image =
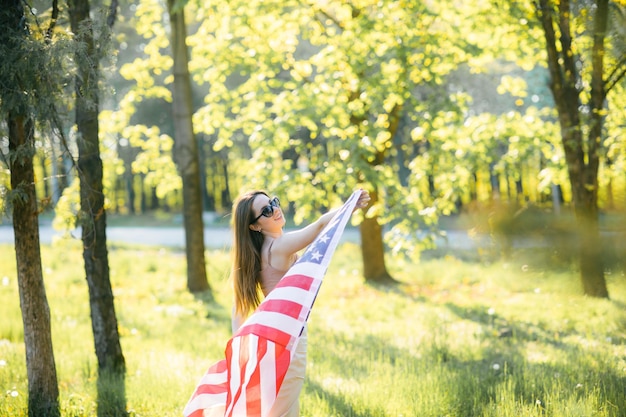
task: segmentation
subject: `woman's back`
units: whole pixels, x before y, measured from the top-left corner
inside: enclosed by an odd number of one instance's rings
[[[280,280],[285,274],[288,271],[286,270],[279,269],[272,266],[271,259],[271,249],[273,241],[267,245],[267,249],[262,251],[262,269],[260,273],[261,283],[261,288],[264,295],[267,296],[269,292],[273,290]]]

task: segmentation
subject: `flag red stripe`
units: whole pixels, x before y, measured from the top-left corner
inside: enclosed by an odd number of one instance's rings
[[[228,386],[226,382],[219,384],[203,384],[198,387],[195,393],[194,397],[201,394],[222,394],[226,392]]]
[[[289,287],[295,287],[303,289],[308,291],[312,286],[315,280],[315,279],[309,276],[305,275],[297,274],[289,275],[282,278],[277,284],[274,288]]]
[[[273,341],[277,344],[283,346],[287,346],[290,342],[292,338],[290,334],[271,327],[259,324],[252,324],[241,329],[237,336],[245,336],[251,334],[258,335],[262,337],[267,338]]]
[[[230,365],[230,372],[235,373],[237,368],[233,367],[235,363],[241,364],[242,349],[233,348],[233,344],[235,344],[235,339],[231,339],[227,345],[226,352],[225,351],[227,361]],[[244,381],[245,366],[244,368],[239,367],[240,372],[239,379],[240,383],[234,393],[231,386],[227,394],[227,404],[229,405],[230,413],[226,415],[232,415],[233,404],[237,403],[242,393],[241,381]],[[248,335],[237,338],[237,342],[241,345],[248,342]],[[232,385],[232,376],[229,374],[229,385]]]
[[[302,304],[288,300],[268,300],[268,302],[264,303],[259,306],[258,311],[274,312],[283,314],[298,320],[303,308]]]
[[[214,373],[220,373],[225,372],[229,369],[228,368],[226,360],[221,360],[209,368],[209,372]]]
[[[210,367],[205,375],[210,375],[214,376],[219,375],[219,379],[225,381],[217,383],[215,382],[206,381],[198,386],[191,399],[192,399],[201,394],[222,394],[227,392],[227,363],[225,359],[223,359]]]
[[[256,354],[257,359],[255,368],[249,378],[246,388],[246,410],[248,416],[261,416],[261,389],[260,385],[261,381],[260,368],[259,363],[265,355],[267,351],[267,341],[259,338]]]
[[[203,409],[197,409],[190,414],[186,414],[185,417],[203,417],[204,411]]]
[[[275,356],[276,378],[276,396],[285,377],[291,361],[291,354],[289,350],[285,349],[277,349]]]

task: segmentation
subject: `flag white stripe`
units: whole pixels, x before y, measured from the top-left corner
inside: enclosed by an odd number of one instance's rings
[[[205,384],[211,385],[215,385],[223,383],[227,381],[228,373],[226,368],[223,372],[217,373],[206,373],[202,378],[199,383],[200,384],[204,385]]]
[[[242,327],[242,331],[244,331],[246,327],[258,324],[274,328],[293,336],[298,335],[303,325],[303,321],[291,317],[281,313],[260,311],[250,317]]]
[[[263,358],[259,361],[260,371],[262,376],[261,381],[261,415],[264,417],[268,415],[275,400],[276,396],[276,385],[275,348],[275,344],[271,342],[267,342],[267,352]]]
[[[325,273],[325,268],[315,263],[305,262],[296,262],[288,271],[285,276],[296,275],[303,275],[317,280],[321,280],[321,276]]]
[[[239,407],[235,407],[233,410],[233,416],[245,416],[247,409],[247,399],[246,395],[249,383],[254,372],[258,365],[258,350],[259,338],[255,335],[249,335],[247,347],[248,351],[248,360],[246,364],[244,382],[241,387],[242,393],[239,402]]]
[[[183,412],[184,415],[189,415],[194,411],[198,409],[207,409],[216,408],[221,406],[225,406],[227,398],[227,394],[226,392],[218,394],[200,394],[192,399],[185,408]]]
[[[301,301],[301,297],[306,297],[309,295],[309,291],[296,287],[278,287],[268,294],[267,300],[286,300],[290,301],[297,300]],[[299,302],[297,303],[303,305],[304,303]]]
[[[237,337],[232,339],[231,348],[232,356],[230,362],[230,372],[229,374],[230,378],[229,391],[233,397],[236,394],[241,383],[241,372],[239,364],[239,355],[241,342],[241,338]],[[233,405],[232,403],[229,405],[229,409],[232,409]],[[224,414],[228,416],[228,413]]]

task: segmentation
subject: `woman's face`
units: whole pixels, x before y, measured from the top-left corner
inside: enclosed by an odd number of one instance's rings
[[[269,232],[276,231],[280,231],[285,224],[283,213],[280,207],[280,203],[277,197],[269,197],[263,194],[259,194],[254,199],[251,207],[253,219],[251,226],[257,226],[261,229]]]

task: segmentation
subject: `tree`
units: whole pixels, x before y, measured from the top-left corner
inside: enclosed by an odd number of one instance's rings
[[[99,94],[98,89],[100,50],[94,37],[94,24],[90,16],[91,10],[89,0],[70,0],[68,9],[71,27],[77,47],[74,57],[77,66],[75,81],[75,114],[78,137],[77,142],[79,155],[77,166],[80,183],[80,223],[82,227],[83,257],[85,270],[89,291],[92,327],[99,372],[99,392],[98,415],[123,415],[126,409],[124,389],[125,362],[120,342],[110,277],[106,233],[106,211],[104,206],[103,177],[103,167],[100,155],[99,128],[98,120],[99,112]],[[110,27],[114,19],[117,3],[113,0],[109,23]],[[108,391],[111,385],[117,386],[113,392]],[[113,378],[114,384],[108,382],[109,377]],[[105,38],[98,39],[104,44]]]
[[[383,226],[389,226],[391,236],[415,242],[418,228],[430,226],[432,218],[452,205],[442,201],[452,194],[441,189],[441,197],[417,191],[414,181],[409,185],[394,160],[414,141],[407,126],[414,127],[421,118],[434,125],[448,113],[458,113],[463,106],[449,98],[444,83],[446,75],[462,61],[467,44],[455,45],[454,40],[464,36],[455,29],[456,17],[443,5],[432,10],[416,1],[394,2],[330,2],[303,5],[294,1],[282,2],[233,2],[216,4],[203,12],[207,15],[219,14],[223,19],[203,19],[196,35],[192,36],[194,76],[211,86],[204,105],[196,114],[199,129],[205,134],[217,134],[216,148],[240,146],[251,151],[241,153],[247,187],[266,188],[286,195],[298,204],[296,221],[336,203],[337,196],[346,195],[353,188],[362,186],[377,198],[361,226],[365,276],[372,281],[389,279],[384,262]],[[415,176],[407,159],[408,175]]]
[[[184,3],[174,0],[168,0],[168,8],[171,30],[170,36],[173,61],[173,109],[175,136],[174,154],[179,173],[182,179],[183,197],[183,214],[185,229],[187,264],[187,287],[192,292],[198,292],[210,290],[206,274],[204,235],[204,228],[202,214],[202,195],[200,185],[200,175],[197,138],[194,133],[192,117],[193,113],[192,105],[191,82],[188,66],[189,59],[186,41],[187,37],[184,10]]]
[[[608,297],[603,263],[602,244],[599,232],[598,194],[599,185],[598,175],[603,145],[603,124],[607,111],[605,107],[608,95],[626,74],[626,53],[612,60],[608,46],[610,0],[599,0],[587,2],[538,0],[534,3],[537,18],[544,32],[547,63],[550,74],[550,86],[556,105],[574,206],[579,232],[581,278],[585,294],[596,297]]]
[[[50,326],[50,315],[43,278],[40,251],[37,198],[35,190],[33,159],[35,152],[35,122],[45,122],[36,118],[50,103],[50,99],[55,96],[57,85],[44,72],[58,67],[52,61],[54,57],[53,46],[31,37],[21,1],[3,0],[0,4],[0,54],[3,58],[0,67],[0,112],[7,122],[9,137],[9,162],[11,189],[9,199],[12,209],[19,291],[23,322],[28,382],[28,416],[59,416],[59,393]]]
[[[190,291],[197,292],[210,290],[206,272],[202,195],[198,146],[192,118],[193,110],[191,83],[188,67],[189,56],[186,43],[187,39],[184,9],[185,1],[171,1],[166,4],[147,0],[138,3],[134,25],[138,35],[145,39],[146,45],[134,60],[123,65],[120,70],[120,75],[134,83],[120,102],[118,110],[110,114],[112,122],[109,131],[117,133],[133,147],[141,149],[131,167],[136,172],[146,174],[145,184],[154,187],[158,198],[166,197],[182,189],[183,218],[185,230],[187,261],[187,286]],[[173,132],[163,123],[154,120],[153,113],[142,115],[148,100],[158,104],[167,103],[172,112]],[[162,19],[167,15],[170,20],[169,25]]]

